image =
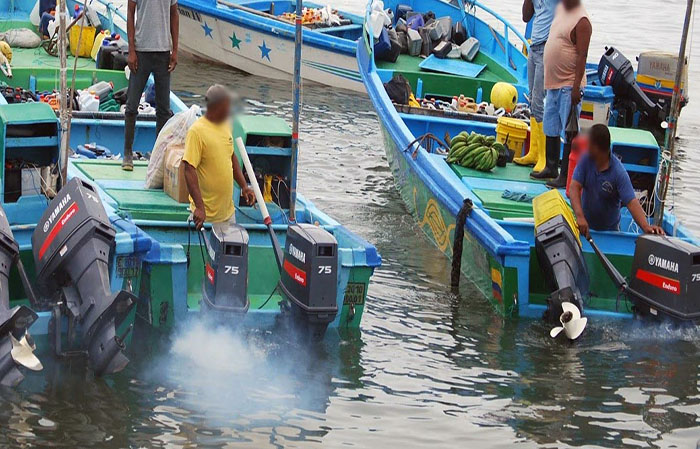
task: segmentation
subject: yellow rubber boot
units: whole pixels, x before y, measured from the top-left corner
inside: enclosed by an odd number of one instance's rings
[[[537,125],[537,132],[535,137],[538,142],[537,147],[539,152],[537,162],[534,168],[533,167],[533,172],[540,172],[545,168],[546,164],[546,137],[543,130],[543,125],[541,121]]]
[[[538,130],[541,126],[534,117],[530,117],[530,123],[531,127],[530,144],[529,152],[525,156],[521,157],[517,157],[513,159],[513,162],[518,165],[527,166],[532,166],[537,164],[539,159],[539,146],[540,142],[536,137],[539,131]]]

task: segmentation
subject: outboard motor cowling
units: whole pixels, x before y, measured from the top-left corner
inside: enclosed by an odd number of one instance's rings
[[[135,304],[135,296],[125,291],[111,293],[108,262],[110,251],[115,239],[116,231],[112,226],[95,188],[84,180],[73,178],[64,186],[45,211],[32,237],[33,250],[40,292],[47,297],[53,297],[59,305],[54,309],[53,326],[57,329],[56,348],[60,352],[60,337],[61,315],[65,314],[81,331],[81,349],[87,350],[90,365],[97,375],[109,374],[122,370],[129,361],[123,353],[124,345],[121,338],[116,336],[116,328]]]
[[[338,313],[337,296],[338,245],[334,236],[322,228],[311,224],[298,223],[289,225],[287,232],[280,284],[280,288],[288,299],[292,315],[317,338],[323,336],[329,323],[333,321]]]
[[[246,314],[250,305],[247,293],[248,271],[248,249],[249,237],[247,231],[240,225],[230,225],[224,229],[214,228],[208,240],[205,236],[205,244],[207,248],[208,258],[205,268],[205,277],[203,281],[203,299],[202,304],[204,312],[220,312],[226,314]]]
[[[598,70],[599,79],[602,85],[612,87],[616,97],[624,98],[632,101],[638,109],[642,111],[655,123],[660,123],[665,119],[663,109],[661,106],[654,102],[645,94],[637,83],[632,63],[620,52],[615,47],[607,47],[599,63]]]
[[[678,321],[700,321],[700,247],[676,238],[653,235],[640,235],[637,240],[629,287],[628,296],[635,306],[637,313],[651,317],[661,318],[666,317]]]
[[[42,365],[33,353],[35,346],[27,330],[39,316],[26,306],[16,306],[10,309],[9,304],[9,276],[12,265],[19,260],[19,247],[13,236],[9,223],[4,211],[0,207],[0,384],[6,386],[16,386],[25,378],[18,367],[23,366],[33,370],[40,370]],[[18,265],[23,281],[27,278],[23,268]],[[32,292],[27,292],[30,298],[34,298]],[[25,289],[32,288],[25,282]]]
[[[575,304],[583,314],[583,299],[588,296],[589,288],[589,276],[581,247],[568,222],[562,215],[557,215],[536,227],[536,234],[535,241],[537,257],[549,290],[552,292],[548,298],[548,307],[544,319],[556,323],[563,312],[561,304],[566,301]]]

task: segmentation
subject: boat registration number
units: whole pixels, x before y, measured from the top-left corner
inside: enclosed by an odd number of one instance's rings
[[[201,15],[196,11],[187,9],[180,7],[178,7],[178,11],[181,16],[185,16],[185,17],[196,21],[201,23],[202,21]]]
[[[365,297],[365,283],[357,283],[349,282],[345,291],[344,300],[344,305],[363,305]]]
[[[140,265],[139,261],[136,257],[130,256],[118,256],[116,260],[116,267],[117,273],[120,277],[125,278],[131,278],[138,277],[140,270]]]

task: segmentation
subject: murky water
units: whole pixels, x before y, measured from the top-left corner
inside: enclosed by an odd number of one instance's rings
[[[196,324],[179,330],[168,340],[141,339],[131,347],[133,362],[124,373],[105,379],[92,379],[80,363],[49,364],[43,373],[30,375],[18,389],[0,391],[0,447],[217,447],[479,447],[634,447],[693,448],[700,437],[699,332],[641,328],[634,323],[593,321],[584,339],[571,347],[549,339],[546,326],[538,321],[500,319],[480,296],[465,288],[459,296],[448,292],[449,262],[424,238],[398,197],[385,159],[377,122],[369,100],[361,95],[333,92],[318,86],[305,86],[299,189],[330,214],[379,247],[385,265],[374,275],[361,332],[311,350],[291,344],[283,336],[264,334],[242,336]],[[631,57],[645,48],[676,49],[685,2],[646,0],[609,2],[587,1],[595,29],[591,55],[613,42]],[[219,81],[234,87],[247,98],[247,111],[291,118],[291,86],[182,58],[173,85],[189,101],[196,101],[208,84]],[[675,194],[677,211],[686,225],[698,232],[700,182],[694,150],[700,142],[700,59],[694,51],[691,64],[692,103],[684,112],[681,130],[682,159]],[[518,20],[520,0],[502,0],[493,4],[511,20]],[[359,0],[347,0],[355,12],[364,8]],[[694,33],[696,48],[700,45],[700,33]]]

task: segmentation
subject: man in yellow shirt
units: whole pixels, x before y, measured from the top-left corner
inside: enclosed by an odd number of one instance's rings
[[[230,120],[231,94],[226,88],[220,85],[214,85],[208,89],[206,96],[207,113],[193,124],[187,134],[183,159],[185,170],[185,178],[190,198],[190,206],[197,229],[201,229],[205,221],[215,226],[226,226],[230,223],[235,223],[235,207],[233,201],[233,180],[241,187],[241,195],[248,204],[254,204],[255,198],[253,190],[248,186],[234,151]]]

